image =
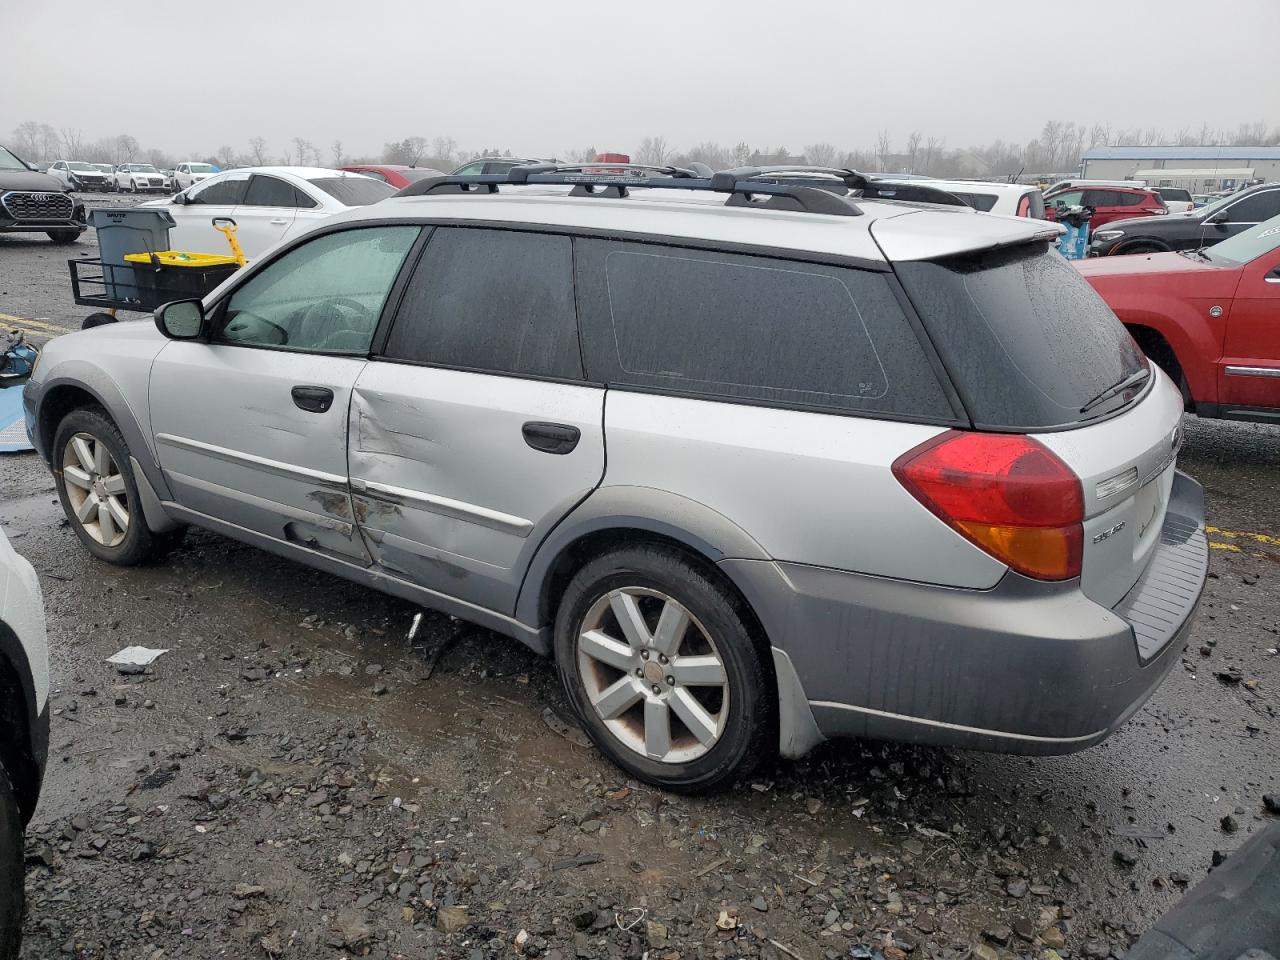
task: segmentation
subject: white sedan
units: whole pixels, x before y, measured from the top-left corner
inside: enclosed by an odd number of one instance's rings
[[[150,202],[144,206],[165,208],[177,224],[170,229],[170,247],[175,250],[221,253],[229,252],[225,238],[211,226],[214,219],[229,218],[237,224],[236,236],[247,258],[253,259],[276,244],[302,232],[322,220],[355,207],[372,204],[397,192],[388,184],[363,175],[322,168],[298,167],[259,167],[230,170],[215,174],[169,199]]]

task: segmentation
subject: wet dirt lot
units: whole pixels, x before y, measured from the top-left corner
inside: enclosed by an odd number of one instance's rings
[[[1213,574],[1185,656],[1150,702],[1109,742],[1071,757],[1033,759],[854,742],[826,744],[800,763],[776,763],[719,797],[686,799],[629,782],[571,728],[552,666],[513,642],[431,612],[412,643],[405,635],[417,608],[199,530],[162,565],[123,571],[91,560],[64,523],[48,472],[33,454],[0,456],[0,524],[42,575],[55,689],[46,792],[28,836],[28,912],[24,957],[608,957],[908,957],[1118,956],[1140,931],[1268,819],[1261,795],[1280,792],[1280,505],[1280,429],[1189,420],[1181,465],[1207,487]],[[0,235],[0,324],[18,317],[36,342],[76,327],[89,309],[72,304],[62,260],[93,248]],[[146,674],[122,677],[103,659],[129,643],[169,649]]]

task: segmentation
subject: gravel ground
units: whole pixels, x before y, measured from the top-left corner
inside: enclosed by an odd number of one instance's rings
[[[777,763],[718,797],[685,799],[627,781],[571,725],[552,667],[512,641],[430,612],[414,642],[405,637],[416,608],[199,530],[163,564],[124,571],[90,560],[62,519],[48,472],[33,454],[0,457],[0,524],[40,573],[47,607],[54,688],[50,763],[43,797],[30,831],[25,958],[318,957],[484,958],[513,956],[695,958],[1118,957],[1138,933],[1269,818],[1262,796],[1280,793],[1280,590],[1279,429],[1189,420],[1181,466],[1206,484],[1214,545],[1211,580],[1183,662],[1133,721],[1105,744],[1071,757],[1032,759],[861,742],[826,744],[801,763]],[[36,342],[76,326],[89,310],[72,304],[62,262],[69,250],[38,239],[0,236],[0,312],[24,319]],[[169,649],[144,675],[121,676],[103,659],[129,643]]]

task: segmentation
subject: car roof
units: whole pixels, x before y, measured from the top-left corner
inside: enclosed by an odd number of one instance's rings
[[[936,188],[945,190],[977,193],[986,192],[994,194],[1007,193],[1015,193],[1019,195],[1039,189],[1032,185],[1001,182],[958,180],[947,180],[929,179],[925,185]]]
[[[863,214],[857,217],[727,205],[725,193],[661,188],[633,189],[627,197],[571,196],[560,186],[502,186],[497,193],[396,196],[344,214],[327,222],[364,222],[388,219],[446,220],[531,225],[615,234],[646,235],[658,239],[733,244],[879,261],[917,260],[1056,237],[1061,229],[1048,222],[975,213],[971,208],[860,199],[854,201]]]
[[[290,175],[301,179],[308,180],[362,176],[359,174],[338,169],[301,166],[257,166],[253,167],[239,167],[228,170],[219,171],[219,173],[256,173],[280,175]]]

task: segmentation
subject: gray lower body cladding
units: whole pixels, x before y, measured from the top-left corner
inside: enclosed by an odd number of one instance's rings
[[[1113,611],[1100,606],[1083,594],[1077,581],[1049,585],[1010,573],[991,591],[961,590],[769,561],[725,560],[721,565],[742,585],[775,646],[788,653],[819,731],[826,737],[867,737],[1031,754],[1069,753],[1099,742],[1124,723],[1152,693],[1179,658],[1208,572],[1201,487],[1179,473],[1174,484],[1160,547],[1147,572]],[[1143,634],[1141,652],[1134,626]]]

